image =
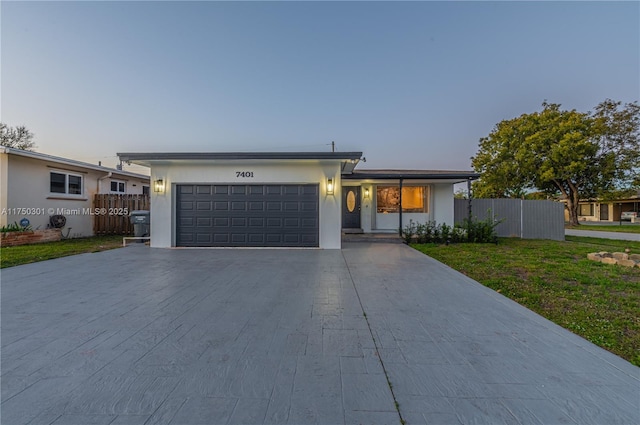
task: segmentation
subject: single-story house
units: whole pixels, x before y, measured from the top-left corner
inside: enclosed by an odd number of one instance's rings
[[[640,193],[639,195],[613,200],[583,200],[579,201],[578,214],[580,221],[604,221],[615,222],[620,220],[622,212],[626,212],[631,211],[640,212]],[[569,220],[568,212],[565,208],[565,221]]]
[[[410,221],[419,222],[433,221],[454,225],[453,184],[479,178],[478,174],[466,171],[394,170],[355,170],[362,157],[362,152],[192,152],[176,153],[117,153],[122,161],[150,167],[152,187],[151,198],[151,247],[317,247],[325,249],[340,249],[342,231],[373,232],[396,232]]]
[[[50,217],[56,215],[64,216],[66,222],[63,234],[69,237],[93,236],[93,223],[95,215],[93,200],[95,194],[149,194],[149,176],[41,153],[0,146],[0,227],[20,222],[26,219],[34,230],[50,228]]]

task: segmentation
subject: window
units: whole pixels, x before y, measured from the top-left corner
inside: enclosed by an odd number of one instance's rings
[[[402,188],[402,212],[428,213],[428,188],[423,186],[406,186]],[[400,193],[399,186],[378,186],[376,190],[377,208],[377,213],[399,213],[399,205]]]
[[[594,214],[594,208],[593,210],[594,205],[590,203],[591,204],[580,204],[579,207],[579,215],[582,216],[593,216]]]
[[[149,195],[150,193],[150,187],[148,186],[144,186],[143,184],[142,190],[142,194],[145,195]]]
[[[58,172],[50,172],[50,192],[53,193],[76,195],[82,195],[83,191],[83,179],[81,175]]]
[[[112,193],[125,193],[125,189],[126,185],[125,182],[112,180],[110,184],[111,184],[111,188],[110,188]]]

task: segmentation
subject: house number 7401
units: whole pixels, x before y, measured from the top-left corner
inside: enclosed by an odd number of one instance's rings
[[[236,171],[236,177],[248,178],[252,178],[254,177],[254,173],[251,171]]]

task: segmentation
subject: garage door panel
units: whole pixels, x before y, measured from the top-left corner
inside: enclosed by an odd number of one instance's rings
[[[304,186],[300,186],[300,194],[304,195],[308,195],[317,196],[319,192],[319,188],[318,185],[306,185]]]
[[[189,210],[193,210],[194,208],[194,203],[190,201],[183,201],[179,203],[179,208],[184,211]]]
[[[297,202],[284,202],[283,206],[284,206],[283,210],[288,212],[295,211],[299,211],[299,203]]]
[[[230,235],[226,233],[225,234],[217,233],[213,235],[213,242],[216,244],[228,244],[230,241]]]
[[[195,217],[181,217],[181,218],[178,223],[180,227],[190,226],[194,226],[195,221]]]
[[[196,218],[196,226],[199,227],[211,227],[212,225],[212,218],[210,217],[200,217]]]
[[[302,234],[301,237],[301,244],[309,244],[316,243],[317,241],[316,236],[312,235],[306,235]]]
[[[267,211],[282,211],[282,206],[281,202],[266,202]]]
[[[263,234],[248,234],[248,242],[254,244],[263,244],[265,241],[265,235]]]
[[[284,221],[284,227],[287,228],[292,228],[290,227],[296,228],[300,227],[300,219],[298,218],[285,218]]]
[[[195,193],[199,195],[210,194],[211,194],[212,189],[210,185],[204,185],[206,186],[200,185],[198,186],[196,186],[196,188]]]
[[[218,211],[224,211],[229,210],[229,203],[227,202],[215,201],[213,205],[215,210]]]
[[[243,244],[247,243],[247,234],[243,233],[232,233],[231,236],[231,242],[234,243]]]
[[[314,228],[317,226],[317,222],[315,220],[311,219],[302,219],[301,222],[301,227],[306,228]]]
[[[231,223],[232,227],[246,227],[247,225],[247,219],[245,218],[239,217],[235,217],[231,219]]]
[[[199,211],[209,211],[212,209],[212,205],[210,201],[200,201],[196,202],[196,209]]]
[[[249,226],[254,227],[261,227],[259,228],[265,227],[265,219],[261,217],[252,217],[250,218],[249,219]]]
[[[319,246],[319,221],[318,217],[319,203],[319,185],[179,185],[177,203],[177,246]]]
[[[212,235],[208,233],[196,233],[196,242],[199,243],[210,244],[212,241]]]
[[[267,227],[276,228],[281,228],[282,226],[282,219],[280,218],[267,218],[267,224],[266,222]]]
[[[280,195],[282,191],[282,187],[279,185],[266,185],[265,188],[265,193],[268,195]]]
[[[219,227],[228,227],[230,224],[230,219],[225,217],[223,218],[218,217],[214,217],[214,226]]]

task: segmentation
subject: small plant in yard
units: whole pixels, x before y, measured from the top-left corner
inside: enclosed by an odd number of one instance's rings
[[[26,226],[22,226],[16,222],[13,222],[15,223],[11,224],[0,227],[0,233],[17,232],[21,232],[32,231],[32,227],[30,225]]]

